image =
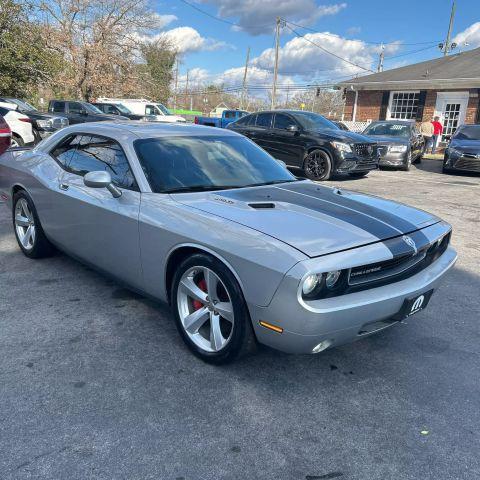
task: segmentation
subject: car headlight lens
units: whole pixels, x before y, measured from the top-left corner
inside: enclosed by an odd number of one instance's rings
[[[322,274],[320,274],[320,279],[318,274],[310,274],[304,279],[302,287],[302,293],[307,296],[311,294],[319,284],[320,283]]]
[[[341,152],[350,153],[352,153],[352,149],[350,145],[342,142],[337,142],[333,141],[335,142],[331,142],[332,146]]]
[[[389,147],[389,151],[393,153],[402,153],[407,151],[407,146],[405,145],[390,145]]]
[[[339,279],[341,274],[341,273],[340,269],[336,271],[332,271],[327,273],[325,283],[326,283],[326,287],[330,289],[334,287]]]
[[[40,119],[36,121],[37,125],[41,128],[53,128],[53,121],[50,119]]]

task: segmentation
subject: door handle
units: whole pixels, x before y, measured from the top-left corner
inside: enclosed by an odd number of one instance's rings
[[[60,189],[65,191],[69,189],[69,185],[65,183],[60,183],[59,186]]]

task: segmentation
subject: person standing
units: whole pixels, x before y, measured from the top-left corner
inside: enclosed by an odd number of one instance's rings
[[[426,152],[431,148],[433,135],[434,135],[434,127],[432,122],[430,121],[425,121],[421,123],[420,128],[420,132],[423,137],[424,141],[424,152]]]
[[[433,127],[432,146],[431,153],[434,154],[439,136],[442,135],[443,131],[443,127],[439,120],[441,119],[437,116],[435,116],[433,121],[432,122]]]

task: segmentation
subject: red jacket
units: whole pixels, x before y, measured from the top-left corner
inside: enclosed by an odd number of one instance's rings
[[[434,128],[434,135],[438,135],[442,134],[443,131],[443,127],[441,123],[437,121],[432,121],[432,124]]]

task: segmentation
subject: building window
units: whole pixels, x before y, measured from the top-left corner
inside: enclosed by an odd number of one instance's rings
[[[420,92],[391,92],[389,114],[389,119],[416,119],[417,115],[417,111],[419,100],[419,96]]]

